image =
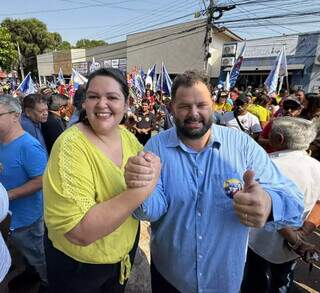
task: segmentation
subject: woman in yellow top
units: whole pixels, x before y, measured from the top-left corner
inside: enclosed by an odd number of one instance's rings
[[[58,138],[53,147],[43,181],[45,222],[48,230],[48,238],[45,243],[49,284],[49,292],[123,292],[133,261],[139,238],[139,223],[131,215],[153,189],[159,175],[160,161],[154,161],[148,166],[150,173],[147,177],[150,184],[132,189],[127,189],[124,178],[124,168],[129,157],[137,154],[142,148],[136,138],[127,130],[119,125],[127,108],[128,88],[127,81],[120,71],[116,69],[103,69],[93,72],[89,77],[86,89],[86,98],[84,104],[85,111],[80,116],[80,122],[67,130]],[[147,156],[152,154],[143,154]]]

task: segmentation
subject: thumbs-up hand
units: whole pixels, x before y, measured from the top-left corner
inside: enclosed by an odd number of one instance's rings
[[[263,227],[267,220],[271,212],[272,204],[271,198],[268,193],[263,190],[261,186],[258,182],[254,180],[254,172],[248,169],[243,176],[244,184],[244,188],[236,193],[233,198],[233,203],[235,211],[239,218],[241,223],[247,226],[259,228]]]

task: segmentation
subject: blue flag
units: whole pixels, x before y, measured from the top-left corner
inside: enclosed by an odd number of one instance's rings
[[[171,96],[172,81],[164,64],[162,63],[161,73],[160,74],[157,83],[156,87],[157,91],[161,91],[166,94],[166,95]]]
[[[27,94],[32,94],[36,92],[36,88],[34,83],[31,77],[31,72],[29,72],[22,82],[20,84],[17,89],[17,91],[21,91],[19,92],[29,95]]]
[[[65,81],[61,67],[59,69],[57,80],[58,83],[62,85],[65,85]]]
[[[245,43],[241,50],[241,51],[237,59],[230,72],[229,83],[230,88],[234,87],[236,83],[238,77],[240,73],[240,69],[244,59],[244,54],[246,46],[246,43]]]
[[[150,83],[149,84],[151,85],[151,89],[154,90],[155,90],[156,86],[157,79],[156,78],[156,64],[155,64],[150,68],[148,70],[147,75],[145,79],[146,80],[146,84]]]

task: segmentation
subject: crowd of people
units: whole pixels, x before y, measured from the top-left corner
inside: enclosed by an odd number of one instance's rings
[[[187,71],[174,79],[170,96],[153,91],[150,84],[146,84],[146,91],[138,101],[131,96],[126,78],[121,71],[111,68],[102,68],[91,73],[86,84],[79,87],[72,98],[48,88],[41,88],[37,93],[13,97],[9,92],[0,96],[0,218],[1,222],[0,247],[0,283],[10,270],[11,258],[7,246],[13,246],[25,259],[25,271],[8,281],[9,290],[40,281],[39,292],[124,292],[132,267],[139,240],[141,220],[151,222],[151,279],[153,292],[289,292],[293,285],[294,269],[298,257],[309,263],[319,261],[320,247],[311,242],[310,235],[320,224],[320,150],[320,95],[297,90],[291,93],[285,90],[271,95],[264,89],[225,90],[222,86],[209,87],[205,78],[199,72]]]

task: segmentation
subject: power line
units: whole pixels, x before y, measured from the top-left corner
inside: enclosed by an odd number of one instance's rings
[[[117,2],[117,1],[109,3],[99,4],[91,4],[82,6],[67,8],[62,8],[47,10],[38,10],[34,11],[22,12],[6,14],[0,14],[0,16],[8,17],[9,16],[15,16],[26,15],[30,16],[32,14],[38,14],[51,13],[60,12],[83,9],[95,7],[110,6],[113,8],[115,8],[127,10],[137,11],[137,9],[122,7],[113,4],[121,4],[129,2],[133,2],[132,1],[126,0],[125,1]]]
[[[163,43],[166,43],[170,41],[173,41],[179,38],[183,38],[193,34],[198,34],[201,30],[201,29],[205,27],[205,23],[200,25],[177,32],[164,35],[155,38],[140,42],[127,46],[127,45],[114,49],[104,51],[100,53],[96,54],[87,55],[86,57],[97,57],[101,55],[118,51],[125,49],[128,49],[136,47],[150,43],[163,39],[173,36],[175,36],[173,39],[164,41]],[[39,64],[49,64],[52,62],[40,61]],[[71,59],[62,59],[58,61],[61,62],[68,61]],[[37,57],[34,56],[30,56],[29,59],[33,59]],[[136,50],[140,50],[146,47],[140,47]],[[155,45],[162,44],[160,43],[156,44],[152,44],[152,46]],[[186,34],[184,35],[179,37],[180,34]],[[81,57],[78,58],[82,58],[82,55]]]

